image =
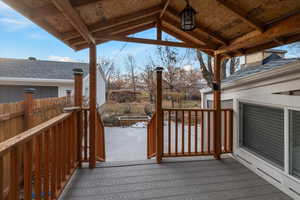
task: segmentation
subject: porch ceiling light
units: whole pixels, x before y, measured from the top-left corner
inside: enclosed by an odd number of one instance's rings
[[[187,4],[185,8],[181,11],[180,15],[181,21],[181,29],[184,31],[191,31],[195,29],[196,27],[195,19],[196,15],[196,11],[189,5],[189,1],[187,0]]]

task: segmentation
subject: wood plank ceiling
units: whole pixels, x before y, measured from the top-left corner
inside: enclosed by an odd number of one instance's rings
[[[165,45],[200,49],[211,55],[218,54],[223,54],[229,56],[237,56],[243,54],[252,53],[263,49],[270,48],[298,41],[300,40],[300,0],[254,0],[250,1],[242,0],[190,0],[191,6],[197,10],[197,28],[193,31],[185,32],[180,29],[180,22],[179,13],[186,5],[185,0],[149,0],[145,1],[139,0],[2,0],[6,3],[21,13],[75,50],[80,50],[89,47],[90,44],[100,44],[112,40],[150,44]],[[158,27],[158,36],[157,40],[130,37],[132,34],[146,30],[154,27]],[[161,40],[161,30],[177,38],[180,42],[165,41]]]

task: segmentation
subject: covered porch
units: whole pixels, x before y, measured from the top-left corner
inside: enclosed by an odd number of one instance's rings
[[[194,19],[196,27],[189,31],[183,31],[179,12],[187,6],[185,0],[150,0],[146,1],[126,0],[29,0],[2,0],[40,26],[74,50],[89,49],[90,68],[89,89],[89,107],[82,107],[82,73],[79,69],[75,70],[75,103],[73,108],[66,108],[66,112],[36,127],[30,125],[30,115],[27,116],[27,130],[21,134],[2,143],[0,147],[0,179],[4,173],[9,173],[3,169],[4,156],[8,157],[11,164],[9,183],[4,183],[0,180],[0,199],[54,199],[129,199],[280,199],[291,199],[233,159],[235,148],[238,144],[237,127],[235,123],[233,109],[221,109],[221,64],[224,59],[251,53],[261,50],[295,42],[300,40],[300,0],[274,0],[270,3],[261,0],[247,1],[205,0],[201,1],[193,0],[188,1],[198,12]],[[213,109],[167,109],[162,107],[162,67],[156,67],[156,105],[155,112],[148,124],[148,158],[155,158],[155,163],[151,160],[145,163],[127,163],[115,166],[99,164],[105,160],[104,128],[96,106],[97,90],[96,84],[97,58],[97,45],[111,40],[198,49],[214,57]],[[177,162],[168,162],[169,157],[192,157],[194,156],[206,156],[213,159],[209,161]],[[136,38],[131,35],[151,28],[157,28],[156,39]],[[178,41],[163,41],[162,32],[174,36]],[[223,158],[223,154],[228,154],[230,158]],[[25,189],[20,196],[20,188]],[[28,110],[32,109],[30,105],[26,105]],[[35,197],[31,197],[34,190]]]

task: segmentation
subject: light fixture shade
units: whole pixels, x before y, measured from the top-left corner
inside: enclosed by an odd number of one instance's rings
[[[195,29],[196,27],[196,21],[195,23],[196,12],[188,3],[187,5],[184,9],[180,14],[181,22],[181,29],[184,31],[191,31]]]

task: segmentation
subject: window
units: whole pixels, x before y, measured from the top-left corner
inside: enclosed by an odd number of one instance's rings
[[[300,178],[300,111],[289,110],[289,122],[290,146],[289,144],[290,152],[290,174],[299,178]]]
[[[240,145],[248,149],[267,161],[271,162],[282,169],[284,168],[284,109],[270,107],[264,106],[245,103],[240,103]]]

